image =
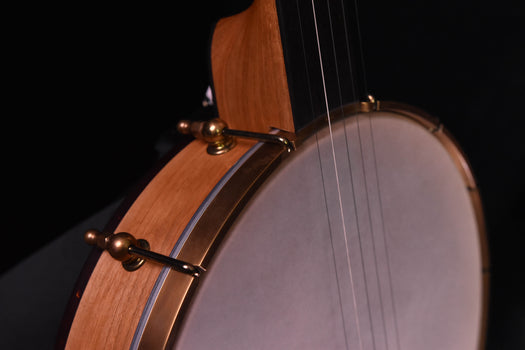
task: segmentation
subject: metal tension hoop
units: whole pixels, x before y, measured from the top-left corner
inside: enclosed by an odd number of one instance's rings
[[[128,271],[132,271],[136,270],[142,266],[147,258],[165,265],[175,270],[198,278],[205,270],[201,267],[197,266],[163,255],[150,251],[149,243],[143,239],[137,239],[129,233],[123,232],[112,234],[106,234],[94,229],[90,229],[85,233],[84,238],[85,242],[91,245],[96,246],[107,251],[113,258],[122,262],[122,266]]]
[[[294,143],[287,138],[283,136],[275,134],[269,134],[229,129],[227,123],[218,118],[207,121],[201,121],[193,122],[186,120],[178,121],[177,130],[182,134],[190,134],[197,138],[208,142],[207,152],[213,155],[217,155],[225,153],[232,149],[236,144],[234,137],[240,137],[253,139],[265,142],[271,142],[283,145],[289,152],[296,149]]]

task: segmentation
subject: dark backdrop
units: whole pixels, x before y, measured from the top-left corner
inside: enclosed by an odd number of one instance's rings
[[[156,146],[178,119],[197,114],[208,82],[208,43],[211,24],[217,19],[246,7],[251,2],[237,0],[175,5],[97,3],[20,6],[5,12],[10,18],[3,53],[4,97],[3,120],[3,141],[6,205],[4,245],[15,257],[1,263],[2,272],[7,271],[70,228],[123,196],[155,163],[162,152]],[[492,262],[492,277],[489,338],[490,349],[511,349],[525,346],[524,305],[524,194],[525,126],[522,105],[525,82],[524,8],[521,2],[457,1],[447,0],[438,2],[369,0],[359,2],[365,62],[369,90],[379,99],[400,101],[415,105],[440,118],[461,144],[471,162],[484,201]]]

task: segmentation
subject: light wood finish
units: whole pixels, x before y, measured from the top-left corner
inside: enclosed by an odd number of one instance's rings
[[[229,153],[219,156],[211,156],[206,153],[206,144],[200,141],[194,141],[169,162],[144,190],[121,221],[115,232],[131,232],[135,237],[148,240],[153,251],[168,255],[174,246],[181,233],[199,206],[216,184],[244,153],[254,144],[239,139],[239,144]],[[119,262],[111,258],[105,251],[97,264],[80,302],[68,339],[66,349],[124,349],[129,348],[137,325],[153,286],[161,270],[161,265],[149,262],[135,272],[126,272]]]
[[[275,0],[255,0],[249,9],[237,15],[220,20],[217,24],[213,35],[211,56],[214,90],[220,118],[226,121],[230,128],[260,132],[267,132],[270,126],[291,132],[295,131],[293,121],[278,21],[275,5]]]
[[[219,21],[215,29],[212,44],[212,69],[216,99],[220,117],[226,121],[231,128],[251,131],[266,132],[272,127],[294,132],[293,122],[276,9],[274,0],[255,0],[251,7],[242,13]],[[216,184],[235,163],[254,143],[238,140],[238,145],[231,151],[218,157],[206,154],[206,144],[199,141],[193,142],[168,163],[139,196],[115,231],[132,233],[135,237],[148,240],[152,250],[165,255],[169,254],[189,220]],[[66,349],[128,349],[145,305],[161,269],[160,265],[148,262],[136,272],[126,272],[120,264],[104,252],[97,264],[82,297],[73,322],[66,345]]]

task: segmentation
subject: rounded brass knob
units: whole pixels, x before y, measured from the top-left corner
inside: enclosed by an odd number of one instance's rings
[[[223,134],[224,130],[229,126],[222,120],[217,118],[209,121],[204,122],[202,128],[201,132],[204,140],[209,143],[218,142],[223,142],[225,138]]]
[[[97,230],[93,229],[89,229],[91,230],[86,231],[84,235],[84,240],[87,244],[95,246],[95,245],[98,246],[103,249],[105,248],[105,235],[101,234],[101,232]]]
[[[189,120],[180,120],[177,125],[177,129],[179,133],[184,134],[192,134],[192,132],[191,128],[192,122]]]
[[[177,125],[177,130],[183,134],[190,134],[199,139],[201,139],[208,143],[207,151],[209,154],[216,155],[225,153],[232,149],[236,144],[235,139],[231,136],[227,135],[225,131],[228,127],[227,123],[219,118],[216,118],[208,121],[194,122],[186,120],[181,120]]]
[[[115,260],[121,261],[124,268],[129,271],[136,270],[144,264],[145,259],[130,254],[130,247],[134,246],[144,249],[149,249],[149,245],[147,241],[141,239],[137,240],[135,237],[128,233],[124,232],[113,234],[106,234],[94,229],[90,229],[84,233],[84,239],[87,244],[97,246],[102,249],[107,251]]]
[[[111,256],[117,260],[122,261],[126,261],[131,257],[129,253],[129,246],[138,246],[138,242],[131,234],[124,232],[119,232],[121,233],[114,234],[106,238],[106,249]]]

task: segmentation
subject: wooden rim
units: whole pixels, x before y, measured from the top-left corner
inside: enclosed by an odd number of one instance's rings
[[[57,334],[55,346],[56,349],[63,349],[66,345],[68,335],[83,294],[85,289],[103,251],[97,248],[93,248],[88,256],[76,281],[67,305],[66,306]],[[191,137],[182,137],[169,152],[159,159],[152,169],[139,180],[128,193],[125,198],[115,211],[110,219],[103,228],[103,232],[113,232],[118,226],[123,217],[147,185],[173,157],[181,151],[191,141]]]
[[[237,146],[230,153],[220,156],[211,156],[206,153],[206,145],[199,141],[192,142],[167,163],[145,188],[121,220],[115,231],[126,231],[149,241],[153,250],[168,256],[171,248],[175,245],[179,235],[198,207],[215,185],[243,154],[251,148],[254,143],[240,140]],[[92,273],[80,300],[66,342],[66,348],[73,349],[108,348],[129,348],[134,333],[147,300],[157,277],[162,269],[161,265],[147,262],[140,270],[132,272],[125,271],[120,264],[104,252],[100,257]],[[190,165],[194,171],[186,171]]]

